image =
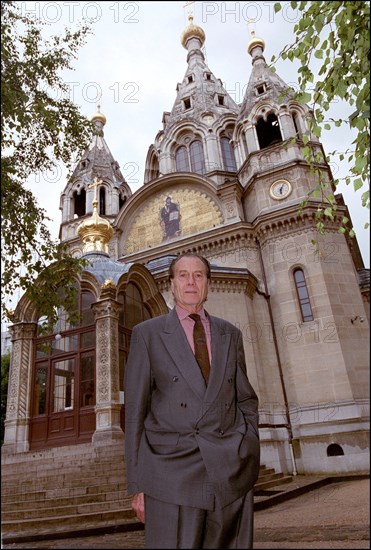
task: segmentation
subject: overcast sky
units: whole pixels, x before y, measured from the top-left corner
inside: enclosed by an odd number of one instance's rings
[[[65,81],[69,83],[70,96],[81,108],[82,113],[90,118],[96,111],[96,106],[100,95],[101,111],[108,119],[104,131],[106,141],[133,193],[142,185],[147,151],[161,127],[163,111],[170,111],[175,100],[177,83],[183,79],[187,66],[186,60],[187,52],[180,43],[181,33],[187,25],[189,10],[194,13],[194,23],[200,25],[206,33],[205,51],[207,64],[215,76],[221,79],[227,91],[237,103],[242,102],[246,85],[251,72],[251,59],[245,50],[250,39],[248,19],[255,20],[256,35],[264,39],[266,44],[265,57],[267,62],[293,39],[293,27],[300,14],[292,10],[288,2],[283,2],[284,10],[275,15],[272,2],[194,2],[187,6],[185,1],[155,2],[140,1],[134,2],[18,2],[23,11],[35,14],[48,24],[47,31],[59,35],[64,27],[76,28],[83,17],[93,19],[93,34],[88,37],[87,42],[79,51],[78,58],[73,64],[75,70],[64,74]],[[40,175],[30,184],[40,204],[53,220],[50,228],[57,239],[61,215],[59,208],[60,195],[66,185],[66,173],[62,165],[54,172]],[[369,217],[369,211],[361,207],[361,194],[344,185],[340,188],[349,207],[366,267],[369,267],[369,231],[363,228]],[[326,153],[336,150],[343,151],[350,147],[353,136],[343,128],[324,133],[322,140]],[[281,60],[276,66],[279,77],[297,89],[297,64]],[[346,175],[347,165],[336,161],[330,163],[335,178]],[[345,116],[352,111],[346,105],[334,104],[330,116]]]

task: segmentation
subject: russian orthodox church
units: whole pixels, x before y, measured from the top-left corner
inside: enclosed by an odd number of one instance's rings
[[[336,195],[337,209],[334,219],[327,218],[325,236],[315,230],[321,198],[311,195],[302,209],[301,204],[317,184],[317,177],[304,157],[304,135],[308,137],[316,169],[334,192],[332,175],[321,143],[310,131],[311,109],[295,100],[294,92],[268,67],[264,57],[265,41],[253,35],[247,46],[252,65],[245,97],[238,106],[206,63],[203,51],[205,32],[191,18],[180,39],[187,53],[185,77],[177,85],[173,108],[163,114],[162,125],[147,152],[143,185],[133,194],[104,139],[106,120],[100,109],[93,117],[95,132],[92,144],[78,163],[61,196],[60,241],[69,245],[73,257],[83,256],[88,262],[78,281],[81,324],[71,326],[62,310],[54,334],[46,336],[38,331],[41,315],[25,296],[19,302],[11,329],[13,346],[3,453],[4,462],[17,464],[23,456],[31,460],[65,455],[72,464],[83,448],[86,456],[111,447],[123,457],[125,404],[124,371],[133,326],[143,320],[166,313],[173,305],[168,278],[168,266],[175,255],[189,250],[202,254],[212,263],[212,277],[206,310],[230,321],[242,330],[249,378],[259,397],[262,463],[282,473],[314,474],[368,472],[369,340],[369,281],[356,240],[338,232],[342,216],[350,217],[341,195]]]

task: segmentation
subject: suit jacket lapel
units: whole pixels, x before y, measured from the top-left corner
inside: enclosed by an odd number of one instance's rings
[[[224,379],[230,343],[230,334],[226,333],[219,320],[215,317],[209,316],[211,333],[212,360],[209,380],[205,396],[204,411],[206,413],[208,408],[213,404],[219,392],[223,379]]]
[[[176,366],[183,377],[200,399],[204,398],[206,388],[204,379],[201,372],[180,322],[175,309],[168,314],[165,323],[164,331],[161,336],[166,347],[173,358]]]

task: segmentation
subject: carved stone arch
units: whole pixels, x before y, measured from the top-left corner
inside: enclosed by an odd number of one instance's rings
[[[160,174],[159,163],[159,156],[153,144],[149,148],[147,155],[146,161],[145,168],[144,182],[145,184],[153,180],[158,178]]]
[[[37,322],[40,315],[39,311],[37,307],[34,302],[33,302],[24,294],[19,301],[12,316],[12,322],[16,323],[17,322]]]
[[[29,299],[25,293],[19,301],[13,315],[14,322],[37,322],[41,314],[42,314],[37,307],[34,302]],[[91,291],[98,300],[100,284],[93,275],[87,271],[83,271],[82,275],[76,279],[76,283],[79,287],[79,291],[86,290]]]
[[[176,152],[175,151],[177,147],[183,145],[187,145],[191,142],[195,140],[200,140],[204,142],[205,137],[200,131],[199,127],[186,126],[186,127],[181,129],[176,132],[172,141],[172,152]],[[188,141],[188,137],[189,139],[191,141]]]
[[[73,192],[75,191],[79,194],[80,194],[82,190],[86,190],[86,182],[81,178],[73,178],[75,179],[71,179],[66,188],[65,193],[67,196],[72,197]]]
[[[198,120],[197,124],[191,120],[187,120],[187,121],[177,125],[178,126],[174,127],[168,137],[172,140],[173,143],[179,143],[182,138],[183,137],[188,135],[194,138],[198,137],[200,139],[204,139],[206,136],[206,125],[205,128],[205,133],[203,134]]]
[[[205,135],[200,130],[200,126],[196,127],[192,123],[191,125],[187,124],[187,125],[177,129],[169,151],[171,156],[175,162],[174,168],[176,172],[195,172],[203,175],[206,172],[207,148]],[[193,153],[195,147],[197,150],[197,154]]]
[[[84,271],[79,282],[80,290],[80,292],[85,291],[91,292],[95,297],[97,301],[99,299],[100,291],[100,283],[92,273],[85,271]]]
[[[123,275],[119,280],[117,286],[117,293],[121,292],[125,288],[127,284],[131,282],[136,284],[140,290],[142,295],[144,304],[149,308],[152,317],[154,317],[168,312],[168,308],[164,299],[160,292],[152,275],[144,265],[136,263],[131,265],[128,272]]]
[[[128,204],[127,208],[117,220],[117,226],[122,232],[118,242],[121,255],[125,256],[145,249],[157,247],[171,240],[187,237],[223,224],[224,220],[224,208],[223,201],[217,193],[212,181],[206,178],[189,173],[189,174],[166,175],[153,182],[150,192],[146,186],[133,196],[133,200]],[[168,198],[177,206],[180,214],[179,223],[179,230],[170,231],[170,227],[166,228],[166,221],[162,216],[162,210]]]
[[[271,101],[266,101],[255,106],[252,110],[248,118],[249,122],[256,125],[259,119],[263,118],[265,121],[270,114],[274,114],[278,119],[279,113],[279,106]]]
[[[236,116],[229,114],[219,119],[218,118],[218,123],[215,127],[215,131],[217,135],[219,135],[224,132],[224,133],[228,134],[228,136],[232,141],[236,126]]]
[[[200,131],[201,127],[199,123],[197,125],[191,121],[187,120],[189,121],[174,126],[163,141],[163,151],[174,156],[176,148],[183,144],[184,138],[188,137],[192,140],[197,139],[203,140],[201,141],[204,142],[206,136],[207,130],[207,126],[203,127],[204,132]]]

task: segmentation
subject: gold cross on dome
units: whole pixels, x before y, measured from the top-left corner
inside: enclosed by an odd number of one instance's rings
[[[183,7],[185,8],[190,6],[196,2],[194,0],[192,1],[188,1],[188,0],[184,3]],[[192,10],[190,9],[188,12],[189,15],[192,14]]]
[[[256,26],[256,20],[254,19],[249,18],[247,21],[247,25],[249,32],[253,39],[255,37],[256,31],[255,24]]]
[[[89,189],[94,188],[94,197],[93,202],[96,201],[97,201],[97,189],[99,186],[99,185],[103,183],[103,181],[102,179],[98,179],[97,176],[96,176],[91,184],[87,185]]]

